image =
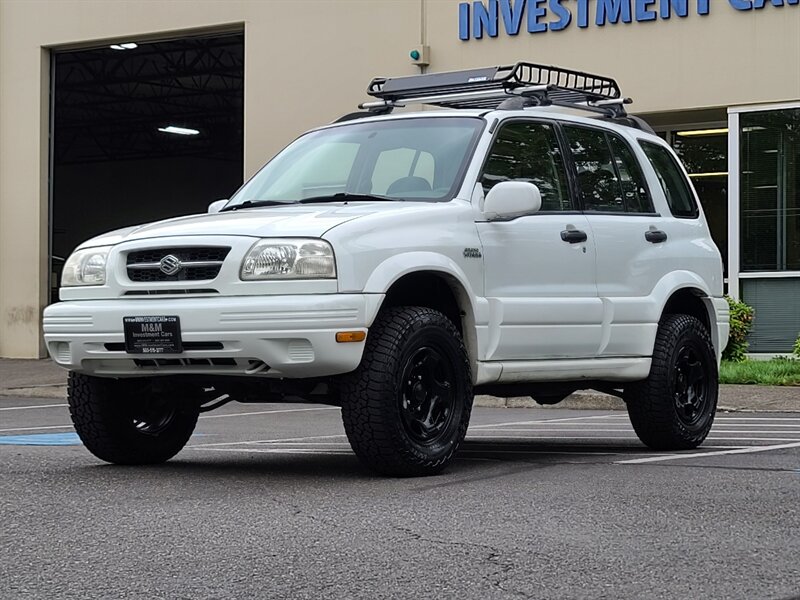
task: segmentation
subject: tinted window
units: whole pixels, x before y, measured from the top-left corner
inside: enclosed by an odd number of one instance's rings
[[[481,177],[481,181],[485,194],[496,184],[503,181],[526,181],[537,185],[542,195],[542,211],[563,211],[572,209],[563,159],[554,129],[550,124],[527,122],[513,122],[503,126],[498,133]]]
[[[624,202],[628,212],[641,213],[653,213],[654,210],[642,170],[637,160],[628,146],[621,138],[611,134],[606,134],[611,147],[622,189]]]
[[[604,132],[599,130],[570,126],[564,126],[569,141],[572,157],[576,168],[578,185],[583,202],[584,211],[603,211],[624,212],[625,208],[620,184],[615,169],[612,155]]]
[[[670,209],[674,217],[694,218],[698,216],[699,212],[689,185],[674,157],[666,148],[653,143],[640,140],[640,145],[651,162],[666,197]]]

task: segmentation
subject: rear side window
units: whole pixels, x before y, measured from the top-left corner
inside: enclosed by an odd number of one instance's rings
[[[496,184],[503,181],[526,181],[534,184],[539,188],[542,198],[542,211],[564,211],[573,210],[567,184],[566,171],[555,131],[551,124],[519,121],[506,124],[499,130],[483,170],[480,180],[486,194]]]
[[[616,168],[620,178],[620,182],[627,211],[637,213],[654,213],[654,208],[648,190],[643,173],[639,164],[628,145],[616,135],[606,134],[613,153]]]
[[[699,211],[689,184],[675,159],[667,149],[657,144],[641,140],[640,144],[651,163],[666,197],[672,215],[679,218],[695,218],[699,217]]]
[[[583,203],[584,210],[588,212],[609,212],[652,213],[654,209],[648,192],[642,172],[632,152],[625,142],[616,136],[597,129],[567,125],[564,126],[576,172],[578,186]]]

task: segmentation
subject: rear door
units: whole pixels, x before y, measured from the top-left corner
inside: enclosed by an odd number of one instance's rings
[[[604,304],[605,316],[599,354],[606,357],[649,354],[656,324],[646,317],[647,306],[659,301],[652,295],[656,284],[675,267],[675,259],[669,248],[671,241],[663,226],[664,219],[655,211],[650,190],[633,149],[625,139],[611,131],[593,127],[564,124],[563,128],[569,147],[580,199],[596,243],[598,295]]]
[[[595,282],[595,244],[590,234],[588,221],[576,208],[570,191],[563,153],[555,125],[551,122],[524,119],[506,121],[498,129],[480,178],[485,194],[497,183],[512,180],[532,182],[540,188],[543,202],[541,212],[507,221],[477,222],[477,228],[483,245],[486,295],[490,304],[490,339],[486,360],[513,360],[591,357],[598,351],[601,338],[602,304],[598,298]]]

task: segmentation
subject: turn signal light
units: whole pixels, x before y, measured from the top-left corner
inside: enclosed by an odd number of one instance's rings
[[[362,331],[345,331],[341,332],[336,332],[336,341],[340,343],[355,342],[361,342],[365,340],[366,336],[366,332]]]

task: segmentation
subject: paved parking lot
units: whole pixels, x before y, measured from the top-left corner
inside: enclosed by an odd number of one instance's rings
[[[624,412],[476,408],[467,441],[455,464],[441,476],[419,479],[381,479],[363,470],[347,446],[337,408],[299,405],[230,405],[202,417],[190,445],[169,464],[145,469],[103,465],[78,444],[63,401],[0,397],[0,597],[317,598],[791,598],[800,595],[800,414],[719,413],[708,441],[698,451],[657,454],[639,445]]]

